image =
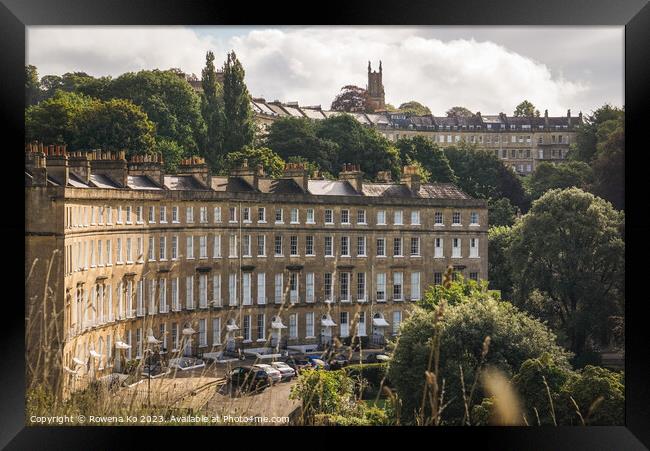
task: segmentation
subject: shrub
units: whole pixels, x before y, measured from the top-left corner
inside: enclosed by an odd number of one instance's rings
[[[390,385],[387,378],[387,373],[388,365],[385,363],[373,363],[371,364],[363,364],[351,365],[344,368],[345,373],[350,377],[364,380],[367,385],[365,394],[376,393],[384,386],[388,386]]]

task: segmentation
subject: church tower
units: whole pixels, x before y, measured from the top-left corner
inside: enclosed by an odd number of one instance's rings
[[[368,63],[368,82],[367,86],[368,98],[368,108],[372,111],[385,110],[385,97],[382,79],[382,64],[380,60],[379,65],[379,72],[373,71],[372,72],[370,60]]]

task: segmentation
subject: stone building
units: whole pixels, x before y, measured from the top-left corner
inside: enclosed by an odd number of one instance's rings
[[[67,390],[78,373],[89,375],[91,379],[124,369],[125,361],[142,358],[152,345],[168,356],[222,354],[241,349],[263,353],[271,349],[315,349],[338,339],[344,342],[354,336],[367,337],[368,347],[398,333],[400,323],[428,286],[439,283],[449,264],[469,279],[487,279],[487,209],[484,201],[473,199],[452,184],[422,183],[413,167],[405,167],[399,181],[390,181],[389,173],[381,173],[377,181],[367,181],[357,166],[345,165],[338,180],[312,179],[301,164],[287,164],[282,178],[267,178],[260,168],[240,167],[227,176],[211,175],[204,161],[196,156],[181,162],[177,174],[164,174],[160,156],[137,156],[127,162],[124,152],[67,152],[64,146],[28,145],[25,156],[26,238],[26,310],[32,324],[28,333],[27,360],[41,361],[39,344],[45,339],[56,352],[43,358],[53,360]],[[46,309],[38,310],[46,288],[53,303]],[[41,320],[49,324],[47,330],[37,323]]]
[[[379,71],[372,71],[370,60],[368,63],[368,81],[367,88],[368,98],[367,103],[369,111],[377,112],[385,110],[385,96],[382,78],[383,75],[382,70],[382,62],[379,63]]]

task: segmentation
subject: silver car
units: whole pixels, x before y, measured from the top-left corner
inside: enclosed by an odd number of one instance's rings
[[[292,379],[295,375],[296,373],[294,369],[292,368],[287,364],[283,362],[274,362],[270,365],[280,372],[282,380],[288,380]]]
[[[259,369],[264,370],[271,379],[273,383],[280,381],[282,378],[280,371],[279,371],[270,365],[268,364],[256,364],[252,366]]]

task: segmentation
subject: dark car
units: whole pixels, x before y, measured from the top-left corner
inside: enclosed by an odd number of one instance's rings
[[[237,367],[230,371],[227,378],[233,387],[237,387],[242,391],[247,392],[256,391],[260,391],[271,385],[271,380],[267,373],[262,369],[249,366],[243,366],[241,367]]]
[[[342,354],[337,354],[339,355],[335,355],[328,360],[329,365],[331,370],[338,369],[339,369],[349,364],[349,360],[346,356]]]
[[[306,356],[300,355],[293,355],[288,357],[285,361],[285,363],[295,370],[298,375],[302,369],[307,368],[311,368],[312,366],[310,360]]]
[[[365,363],[382,363],[387,361],[390,359],[388,355],[384,354],[386,353],[374,352],[376,353],[371,353],[367,355],[364,359]]]

